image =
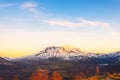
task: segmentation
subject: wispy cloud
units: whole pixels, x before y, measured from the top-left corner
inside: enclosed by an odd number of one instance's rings
[[[7,4],[1,4],[0,2],[0,8],[3,8],[13,6],[15,4],[11,4],[5,3]]]
[[[77,19],[77,21],[63,20],[56,20],[52,19],[51,21],[51,19],[45,20],[42,22],[49,24],[49,25],[58,26],[71,27],[102,27],[107,28],[111,25],[110,24],[105,22],[99,21],[94,21],[81,18]]]
[[[31,12],[36,12],[37,11],[36,8],[38,5],[32,2],[27,2],[25,3],[24,3],[20,6],[25,9],[26,9]]]
[[[45,14],[44,15],[44,17],[43,15],[41,20],[40,18],[40,21],[46,24],[54,26],[58,26],[59,28],[59,26],[68,27],[74,27],[72,28],[79,27],[101,27],[106,28],[110,27],[110,24],[106,22],[102,21],[97,20],[99,21],[90,20],[82,18],[78,18],[74,20],[69,20],[62,18],[63,19],[58,19],[55,17],[51,18],[53,19],[47,18],[46,20],[46,16],[48,16],[48,13],[45,13],[42,11],[37,10],[38,5],[36,3],[32,2],[26,2],[22,4],[21,3],[21,8],[27,9],[29,11],[34,13],[35,12],[39,12],[38,15],[40,12],[40,17],[41,17],[41,13]],[[39,15],[37,16],[36,14],[33,16],[37,17],[36,16],[38,17]]]

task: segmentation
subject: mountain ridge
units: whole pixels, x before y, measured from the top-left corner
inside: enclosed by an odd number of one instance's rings
[[[115,52],[106,54],[102,54],[90,53],[83,52],[83,51],[77,48],[72,49],[68,50],[67,50],[63,47],[49,46],[51,47],[48,47],[41,51],[33,55],[22,57],[14,59],[11,60],[19,60],[17,61],[26,60],[44,60],[49,59],[47,60],[54,58],[63,59],[61,60],[76,61],[83,60],[96,59],[98,60],[105,59],[111,58],[109,59],[114,58],[116,60],[118,61],[116,62],[120,62],[120,52]]]
[[[68,50],[67,48],[67,50],[63,47],[49,46],[51,47],[48,47],[41,51],[33,55],[23,57],[12,59],[6,59],[7,61],[20,60],[37,60],[41,59],[41,60],[53,58],[57,58],[65,60],[79,61],[80,60],[93,59],[91,58],[95,59],[93,58],[99,59],[112,58],[116,59],[114,58],[118,59],[116,60],[120,62],[120,51],[115,52],[106,54],[102,54],[90,53],[83,52],[83,51],[77,48],[73,48]]]

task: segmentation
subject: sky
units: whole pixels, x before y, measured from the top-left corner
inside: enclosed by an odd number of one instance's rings
[[[0,0],[0,56],[4,57],[8,57],[12,58],[24,56],[31,55],[35,54],[47,47],[52,46],[60,46],[75,47],[79,48],[84,51],[88,52],[101,53],[108,53],[116,51],[120,51],[120,0]]]

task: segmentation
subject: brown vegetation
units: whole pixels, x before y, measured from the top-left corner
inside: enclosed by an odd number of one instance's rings
[[[45,70],[39,69],[34,73],[32,73],[29,79],[30,80],[63,80],[62,76],[61,75],[61,74],[56,71],[53,72],[51,77],[49,77],[48,72],[49,74],[48,70]]]
[[[120,73],[109,73],[102,75],[100,75],[100,72],[99,67],[96,67],[96,69],[95,74],[89,77],[88,77],[82,72],[81,72],[74,76],[72,80],[120,80]],[[55,71],[51,73],[50,74],[48,70],[38,68],[35,72],[31,73],[30,78],[29,76],[29,80],[63,80],[63,78],[61,74],[59,72]],[[19,80],[21,79],[17,79],[19,78],[15,75],[13,75],[10,80]],[[1,77],[0,76],[0,80],[7,80],[5,79]]]
[[[74,80],[87,80],[83,72],[80,72],[79,74],[74,77]]]
[[[1,76],[0,79],[0,80],[4,80]]]
[[[63,78],[60,73],[59,73],[56,71],[55,71],[52,73],[51,80],[63,80]]]
[[[99,75],[100,72],[99,67],[96,67],[96,70],[95,75],[94,75],[90,77],[86,77],[86,75],[82,72],[81,72],[75,76],[74,76],[73,80],[109,80],[113,79],[118,80],[120,79],[120,74],[116,73],[112,73],[112,74],[109,73],[105,75]],[[49,76],[48,72],[49,74],[48,70],[46,70],[38,69],[36,72],[32,73],[29,79],[30,80],[63,80],[63,78],[61,74],[59,72],[55,71],[53,72],[51,76]]]
[[[32,73],[29,79],[30,80],[48,80],[48,70],[36,69],[38,70],[34,73]]]

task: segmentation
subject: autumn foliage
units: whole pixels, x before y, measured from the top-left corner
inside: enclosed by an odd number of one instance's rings
[[[54,71],[51,77],[51,80],[63,80],[62,76],[61,75],[61,74],[56,71]]]
[[[30,80],[48,80],[48,70],[46,70],[38,69],[34,74],[33,72],[29,79]]]
[[[119,80],[120,78],[120,73],[108,73],[103,75],[103,73],[101,76],[99,67],[96,67],[96,69],[94,75],[90,76],[85,75],[83,72],[81,72],[76,75],[72,78],[68,78],[64,77],[65,80]],[[62,75],[58,72],[57,71],[51,72],[45,69],[41,69],[39,68],[34,72],[32,72],[30,76],[27,80],[63,80],[63,79]],[[8,80],[20,80],[20,76],[16,75],[12,75],[10,79]],[[2,78],[4,77],[0,77],[0,80],[7,80],[6,77]]]
[[[4,80],[1,76],[0,79],[0,80]]]
[[[81,72],[73,78],[75,79],[73,80],[88,80],[85,76],[83,72]]]
[[[63,79],[61,75],[61,74],[56,71],[53,72],[51,76],[51,78],[48,73],[50,72],[47,70],[39,69],[34,73],[32,73],[29,79],[30,80],[63,80]]]

